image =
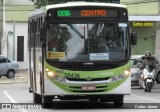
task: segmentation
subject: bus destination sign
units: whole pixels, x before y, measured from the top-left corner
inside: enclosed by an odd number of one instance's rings
[[[58,11],[57,9],[57,18],[84,18],[89,17],[87,18],[92,17],[90,18],[97,17],[117,17],[118,15],[118,13],[116,9],[108,9],[110,10],[102,9],[95,9],[97,10],[93,9],[94,10],[90,9],[75,10],[71,10],[65,9],[67,10],[63,9],[59,9]]]

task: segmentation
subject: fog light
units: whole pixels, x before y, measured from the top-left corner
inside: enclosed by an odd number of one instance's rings
[[[116,76],[115,76],[111,78],[112,82],[114,82],[118,80]]]
[[[60,82],[64,82],[65,80],[66,79],[62,77],[60,78],[59,79]]]

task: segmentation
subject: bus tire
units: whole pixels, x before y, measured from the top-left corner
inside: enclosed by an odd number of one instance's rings
[[[124,96],[122,95],[117,95],[119,96],[115,96],[115,98],[113,102],[113,104],[115,107],[119,107],[123,106],[124,98]]]
[[[41,104],[42,102],[42,100],[41,95],[37,94],[38,93],[33,92],[33,101],[34,103]]]
[[[93,103],[97,103],[98,102],[98,98],[90,98],[89,101]]]
[[[43,100],[42,107],[45,108],[51,108],[52,106],[52,97],[50,96],[43,96]]]

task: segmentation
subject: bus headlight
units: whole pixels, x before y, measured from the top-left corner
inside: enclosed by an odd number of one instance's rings
[[[129,70],[125,70],[122,74],[120,74],[117,76],[110,77],[112,78],[108,81],[110,82],[114,82],[124,79],[124,78],[129,76],[130,75],[130,71]]]
[[[125,77],[124,76],[123,74],[118,74],[120,75],[111,77],[111,81],[114,82],[121,80]]]
[[[49,75],[47,76],[51,77],[55,77],[56,75],[56,74],[50,71],[46,73]]]
[[[47,76],[51,78],[52,79],[53,79],[59,82],[65,82],[65,78],[63,77],[59,77],[57,73],[46,68],[46,72]]]
[[[128,70],[126,70],[122,73],[127,77],[130,75],[130,71]]]
[[[57,74],[55,72],[51,71],[48,69],[46,69],[46,72],[49,77],[53,79],[57,80],[58,78]]]
[[[114,82],[118,81],[118,77],[116,76],[115,76],[111,78],[111,81]]]

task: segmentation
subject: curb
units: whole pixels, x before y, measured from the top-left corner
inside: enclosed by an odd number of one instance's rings
[[[4,78],[0,78],[0,84],[6,84],[19,83],[28,83],[29,80],[28,77],[23,77],[25,76],[21,77],[16,77],[13,79]]]
[[[28,83],[28,81],[15,81],[13,82],[0,82],[0,84],[7,84],[20,83]]]
[[[0,81],[0,84],[6,84],[19,83],[28,83],[28,81]]]

